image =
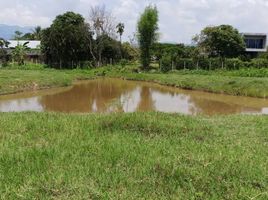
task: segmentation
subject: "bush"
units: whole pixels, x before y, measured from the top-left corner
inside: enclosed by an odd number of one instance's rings
[[[229,70],[234,70],[242,68],[246,67],[245,66],[245,62],[244,62],[237,58],[232,58],[234,59],[226,59],[225,62],[224,67]]]
[[[84,62],[80,62],[80,67],[78,68],[85,69],[92,69],[94,66],[93,61],[82,61]]]
[[[258,58],[256,59],[252,59],[250,63],[250,66],[256,68],[268,68],[268,59]]]
[[[128,60],[124,59],[121,59],[120,62],[119,62],[121,67],[125,67],[128,63]]]
[[[162,72],[167,72],[171,70],[172,70],[172,60],[170,55],[166,54],[164,54],[161,60],[161,64],[160,68]]]

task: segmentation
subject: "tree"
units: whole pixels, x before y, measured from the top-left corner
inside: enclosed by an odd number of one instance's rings
[[[18,31],[15,31],[14,39],[16,40],[20,40],[22,36],[23,33],[17,30]]]
[[[22,44],[18,42],[17,46],[12,50],[12,57],[17,63],[18,61],[18,65],[24,65],[25,58],[27,54],[27,52],[29,49],[29,47],[27,46],[29,43],[30,42],[26,42]]]
[[[31,33],[28,33],[24,34],[21,38],[20,36],[20,40],[34,40],[34,35]]]
[[[127,60],[138,60],[138,59],[140,55],[139,49],[131,44],[132,43],[126,42],[125,41],[122,45],[122,57]]]
[[[238,30],[229,25],[221,25],[219,26],[207,27],[201,31],[201,33],[193,38],[193,41],[198,44],[199,49],[210,56],[218,56],[222,58],[223,59],[226,57],[230,58],[239,56],[245,49],[245,43],[242,35],[240,34],[239,34]]]
[[[123,23],[120,23],[116,26],[117,30],[118,35],[119,33],[120,39],[120,43],[122,43],[122,36],[124,32],[124,29],[125,27]]]
[[[107,35],[101,35],[103,36],[99,36],[96,40],[96,44],[97,42],[98,44],[101,39],[102,43],[103,44],[101,58],[102,56],[102,62],[106,63],[110,63],[113,60],[119,60],[121,58],[120,55],[120,43],[116,40],[112,38]]]
[[[153,44],[157,41],[158,37],[158,32],[157,34],[158,26],[158,13],[157,8],[152,6],[147,6],[149,7],[146,7],[144,12],[141,16],[138,22],[138,28],[137,26],[138,32],[138,40],[141,54],[140,57],[142,65],[143,70],[148,70],[149,68],[151,57],[151,50],[153,46]]]
[[[48,28],[44,30],[41,38],[42,46],[42,50],[45,55],[46,61],[49,64],[53,65],[58,68],[73,68],[79,64],[79,61],[89,60],[89,45],[90,33],[83,17],[79,14],[72,12],[66,12],[65,14],[57,16],[52,25]]]
[[[42,30],[41,26],[38,26],[34,28],[33,31],[32,36],[33,34],[33,39],[36,40],[41,40]]]
[[[0,38],[0,62],[5,65],[7,64],[8,60],[8,58],[6,48],[8,47],[9,43],[9,42],[2,38]]]
[[[123,23],[120,23],[116,26],[117,30],[118,35],[119,33],[120,41],[120,53],[122,59],[122,36],[124,32],[124,28],[125,28]]]
[[[102,39],[105,37],[101,37],[105,35],[111,38],[115,39],[116,37],[114,18],[110,12],[106,10],[105,6],[97,6],[95,7],[91,7],[90,13],[89,14],[89,18],[88,27],[93,39],[95,39],[95,42],[92,41],[88,44],[90,44],[90,51],[92,55],[92,57],[97,65],[97,66],[101,66],[102,64],[102,52],[104,49],[104,42]]]

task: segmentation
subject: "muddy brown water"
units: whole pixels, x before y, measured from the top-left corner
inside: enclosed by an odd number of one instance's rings
[[[172,113],[180,113],[193,115],[200,114],[212,115],[217,114],[233,114],[237,113],[252,114],[268,114],[268,99],[263,99],[247,97],[241,97],[219,94],[215,94],[203,92],[183,90],[179,89],[146,82],[131,81],[116,79],[105,78],[88,81],[79,82],[70,87],[31,92],[0,96],[0,112],[38,111],[39,112],[48,111],[72,113],[89,113],[96,112],[100,113],[119,112],[154,111],[158,111]]]

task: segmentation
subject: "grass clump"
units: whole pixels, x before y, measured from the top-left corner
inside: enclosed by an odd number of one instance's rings
[[[173,114],[151,113],[118,114],[104,115],[73,115],[46,113],[1,113],[0,118],[0,190],[1,198],[6,199],[255,199],[267,199],[268,183],[268,164],[267,160],[268,152],[267,144],[268,140],[268,118],[264,116],[249,116],[195,117]]]

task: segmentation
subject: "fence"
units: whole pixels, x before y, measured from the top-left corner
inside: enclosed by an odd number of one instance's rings
[[[174,61],[173,61],[169,58],[163,58],[165,59],[161,59],[159,63],[161,71],[180,70],[187,70],[185,69],[192,70],[197,70],[201,69],[206,70],[225,69],[230,70],[234,70],[242,68],[250,68],[248,67],[257,68],[268,68],[268,59],[253,59],[250,61],[243,61],[237,58],[232,59],[228,59],[212,58],[196,59],[184,58],[180,58]]]

